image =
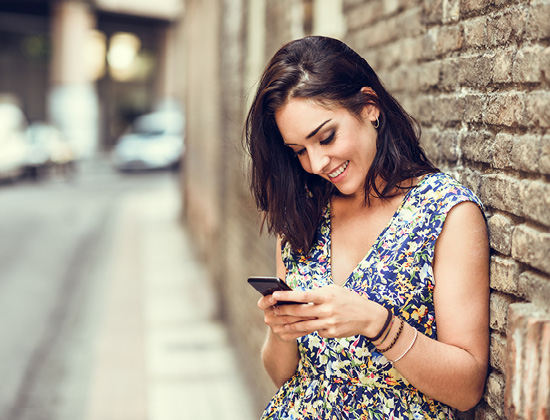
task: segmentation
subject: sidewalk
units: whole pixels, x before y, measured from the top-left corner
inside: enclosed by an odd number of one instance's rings
[[[237,366],[233,351],[228,342],[223,324],[214,318],[214,299],[204,269],[196,259],[189,239],[177,220],[179,209],[179,198],[172,184],[161,189],[132,195],[123,198],[115,221],[110,246],[105,250],[106,260],[103,270],[107,286],[91,384],[90,403],[83,420],[246,420],[258,418],[258,414],[253,415],[250,397]]]

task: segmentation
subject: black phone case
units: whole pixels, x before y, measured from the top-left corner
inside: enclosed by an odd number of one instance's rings
[[[276,277],[249,277],[247,282],[264,296],[270,295],[275,291],[291,291],[292,289],[282,280]],[[299,304],[299,302],[279,301],[278,304]]]

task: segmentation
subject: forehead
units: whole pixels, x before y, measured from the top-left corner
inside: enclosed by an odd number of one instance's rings
[[[302,98],[292,98],[277,110],[275,114],[275,119],[280,132],[286,138],[287,135],[307,135],[321,124],[327,120],[332,120],[338,117],[342,112],[347,113],[346,110],[340,107],[330,108],[310,99]]]

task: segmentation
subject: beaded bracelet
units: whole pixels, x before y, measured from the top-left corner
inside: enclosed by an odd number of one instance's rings
[[[386,348],[382,349],[379,349],[380,352],[386,352],[390,350],[394,346],[402,331],[404,326],[404,321],[400,318],[399,317],[400,324],[397,333],[390,344]]]
[[[392,316],[391,322],[390,325],[380,343],[380,344],[384,343],[384,342],[389,335],[393,326],[395,318],[395,316]]]
[[[371,341],[375,341],[379,339],[383,334],[390,323],[393,317],[393,314],[391,310],[387,308],[385,308],[387,311],[387,317],[383,326],[379,333],[374,337],[370,338],[371,337],[366,337]]]
[[[392,364],[392,365],[400,360],[411,350],[414,345],[418,335],[418,331],[415,327],[415,334],[413,339],[411,343],[405,351],[398,357],[394,360],[389,362]]]

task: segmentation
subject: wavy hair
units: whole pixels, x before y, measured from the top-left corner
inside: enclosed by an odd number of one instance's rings
[[[280,235],[284,242],[289,242],[293,250],[307,252],[311,246],[324,208],[336,190],[331,183],[318,176],[307,173],[301,166],[293,151],[285,146],[275,120],[275,112],[291,98],[307,98],[327,107],[343,107],[358,118],[364,106],[371,104],[380,110],[376,153],[365,180],[365,204],[369,205],[370,196],[386,199],[395,196],[405,180],[438,171],[428,159],[419,144],[420,128],[418,124],[387,91],[367,61],[341,41],[332,38],[317,36],[309,36],[286,44],[272,57],[265,69],[246,119],[244,140],[246,149],[251,158],[250,188],[258,209],[264,213],[264,220],[270,233]],[[379,176],[385,183],[379,190],[376,181]],[[373,90],[360,90],[364,87],[369,87]]]

